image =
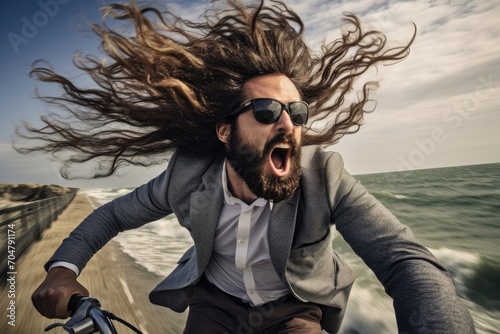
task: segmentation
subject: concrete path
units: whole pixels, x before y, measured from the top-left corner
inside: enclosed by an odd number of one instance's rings
[[[118,243],[112,240],[92,258],[78,279],[90,292],[91,296],[97,298],[101,303],[103,308],[126,320],[142,330],[144,334],[181,333],[184,326],[186,314],[179,314],[162,307],[151,304],[148,299],[148,294],[163,278],[149,272],[134,262],[132,258],[122,252]],[[0,291],[0,308],[2,316],[0,320],[0,334],[15,333],[21,334],[36,333],[44,333],[44,328],[48,325],[55,322],[62,322],[58,319],[46,319],[39,314],[31,303],[31,294],[43,280],[46,274],[42,267],[67,235],[93,210],[87,198],[82,195],[77,195],[73,201],[52,225],[43,234],[41,240],[36,242],[16,261],[17,271],[15,277],[15,326],[8,325],[12,318],[7,317],[13,312],[8,309],[10,301],[14,299],[9,296],[12,285],[4,283]],[[134,333],[126,327],[114,321],[118,333]],[[61,329],[49,331],[53,334],[67,333]]]

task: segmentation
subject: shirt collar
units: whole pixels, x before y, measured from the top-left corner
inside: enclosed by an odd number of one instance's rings
[[[249,205],[244,202],[240,199],[233,196],[228,188],[227,173],[226,162],[227,164],[227,158],[224,161],[222,172],[222,184],[225,202],[230,205],[239,204],[243,207],[251,207],[255,206],[260,207],[265,206],[269,202],[271,210],[273,203],[268,201],[263,198],[257,198],[254,202]]]

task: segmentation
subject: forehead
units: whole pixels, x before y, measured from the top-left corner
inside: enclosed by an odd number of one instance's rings
[[[246,101],[257,98],[272,98],[285,103],[300,100],[300,94],[291,80],[283,74],[270,74],[266,75],[255,77],[244,83],[244,100]]]

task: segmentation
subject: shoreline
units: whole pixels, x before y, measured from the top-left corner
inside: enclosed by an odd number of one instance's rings
[[[148,298],[149,292],[164,278],[146,270],[132,258],[124,252],[117,241],[112,240],[95,254],[84,269],[77,280],[89,290],[91,296],[99,300],[103,308],[117,315],[140,329],[144,333],[182,333],[187,312],[180,314],[163,307],[157,306],[150,303]],[[53,224],[42,233],[41,240],[34,242],[16,262],[17,269],[15,299],[16,306],[15,315],[15,327],[8,324],[9,319],[6,312],[9,300],[1,297],[0,306],[4,314],[0,322],[0,333],[42,333],[47,325],[56,322],[66,322],[67,320],[45,318],[38,313],[31,303],[31,295],[43,280],[46,274],[43,266],[63,240],[85,217],[93,211],[89,198],[79,192],[76,197]],[[127,327],[115,321],[118,333],[133,333]],[[9,287],[5,286],[0,289],[0,294],[7,296]],[[63,331],[55,330],[51,333],[58,333]]]

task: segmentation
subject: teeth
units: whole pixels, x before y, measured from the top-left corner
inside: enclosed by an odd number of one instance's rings
[[[277,144],[275,147],[275,148],[288,149],[290,148],[290,145],[283,143],[279,143],[281,144]]]

